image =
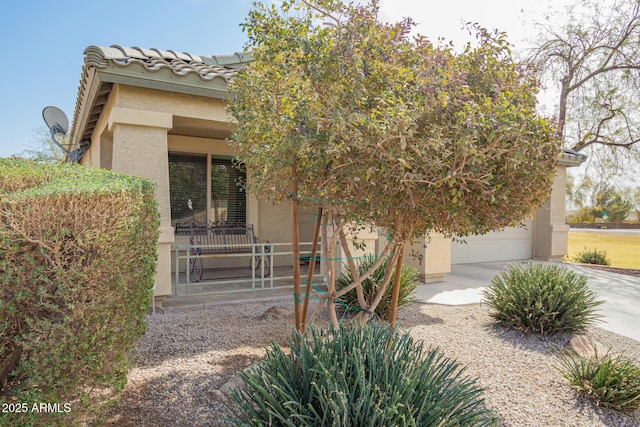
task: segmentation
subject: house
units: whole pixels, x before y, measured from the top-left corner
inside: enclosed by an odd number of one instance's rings
[[[244,193],[234,184],[243,172],[234,168],[232,163],[233,153],[226,141],[232,134],[235,125],[224,109],[228,82],[253,59],[246,52],[225,56],[203,56],[153,49],[90,46],[84,51],[85,59],[70,136],[72,144],[86,149],[80,161],[82,165],[109,169],[148,178],[157,183],[157,196],[161,212],[160,249],[157,278],[156,297],[159,302],[172,293],[172,248],[187,241],[185,236],[175,235],[176,225],[189,220],[217,220],[253,224],[257,235],[272,242],[291,242],[291,232],[288,204],[274,205]],[[566,167],[578,165],[585,159],[577,153],[564,152],[559,156],[557,177],[549,201],[535,213],[534,219],[528,220],[526,228],[513,228],[467,239],[466,245],[438,236],[431,236],[428,241],[415,243],[413,248],[421,260],[409,259],[426,279],[437,279],[450,271],[451,264],[528,258],[559,259],[567,252],[567,227],[564,212]],[[313,212],[303,211],[301,215],[301,240],[311,240],[313,228]],[[361,235],[373,251],[379,236],[373,232]]]

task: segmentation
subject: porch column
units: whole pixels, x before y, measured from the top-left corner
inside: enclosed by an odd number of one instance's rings
[[[563,150],[556,166],[556,177],[553,184],[550,196],[546,203],[535,212],[533,225],[534,229],[533,257],[537,259],[556,261],[561,261],[568,252],[568,235],[570,227],[566,222],[566,181],[567,167],[577,167],[586,160],[586,156],[569,150]]]
[[[451,273],[451,239],[443,236],[442,234],[433,233],[425,237],[413,240],[411,245],[405,249],[404,260],[404,264],[412,267],[418,270],[420,280],[425,283],[431,283],[441,281],[447,273]]]
[[[159,254],[156,279],[157,283],[155,294],[156,302],[161,305],[162,300],[171,293],[171,246],[174,240],[174,233],[171,224],[169,190],[168,153],[167,134],[173,125],[173,114],[125,108],[114,108],[109,118],[108,128],[113,133],[112,146],[112,170],[149,179],[157,184],[157,199],[159,204],[160,218]]]

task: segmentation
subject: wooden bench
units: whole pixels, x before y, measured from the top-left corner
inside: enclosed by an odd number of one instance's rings
[[[189,227],[190,243],[190,255],[195,256],[190,263],[190,273],[192,281],[201,281],[203,273],[203,255],[210,255],[255,253],[250,262],[249,266],[254,268],[257,274],[264,273],[264,276],[269,276],[270,262],[268,254],[271,250],[270,245],[255,246],[259,243],[252,224],[239,226],[202,224],[191,223]],[[264,269],[260,266],[264,262]]]

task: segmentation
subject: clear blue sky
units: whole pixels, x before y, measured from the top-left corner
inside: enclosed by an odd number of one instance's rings
[[[0,15],[0,35],[3,63],[0,67],[1,102],[0,107],[0,157],[6,157],[37,146],[42,137],[38,135],[37,130],[46,130],[41,113],[45,106],[56,105],[72,119],[83,62],[83,50],[90,45],[110,46],[114,44],[181,51],[201,55],[227,54],[242,50],[246,39],[240,27],[251,5],[251,0],[158,0],[153,2],[113,0],[106,2],[80,1],[8,0],[3,5]],[[384,20],[394,21],[408,15],[421,24],[417,31],[434,39],[441,36],[459,42],[467,35],[461,29],[462,21],[476,21],[489,28],[498,28],[509,33],[513,42],[524,39],[522,20],[529,20],[539,11],[548,7],[551,0],[487,0],[483,2],[472,0],[381,0],[381,14]]]
[[[199,0],[157,0],[153,2],[130,0],[113,0],[101,2],[87,1],[10,0],[5,2],[0,13],[0,35],[2,63],[0,67],[0,157],[6,157],[36,146],[39,139],[36,130],[46,127],[42,118],[42,109],[48,105],[58,106],[65,111],[70,120],[73,114],[83,62],[83,50],[91,45],[109,46],[114,44],[190,52],[199,55],[226,54],[241,50],[246,39],[239,26],[250,7],[250,0],[215,1]]]

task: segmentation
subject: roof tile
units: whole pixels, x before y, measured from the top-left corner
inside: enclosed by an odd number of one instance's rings
[[[184,76],[191,73],[199,75],[202,80],[212,80],[216,78],[222,78],[228,82],[237,72],[237,68],[241,67],[252,60],[251,55],[246,53],[238,53],[231,55],[226,55],[203,57],[187,53],[180,53],[172,50],[146,49],[135,47],[123,47],[116,44],[110,47],[90,46],[85,50],[85,65],[89,67],[106,68],[111,63],[118,66],[127,67],[136,64],[142,67],[147,71],[154,72],[164,69],[168,69],[178,76]]]

